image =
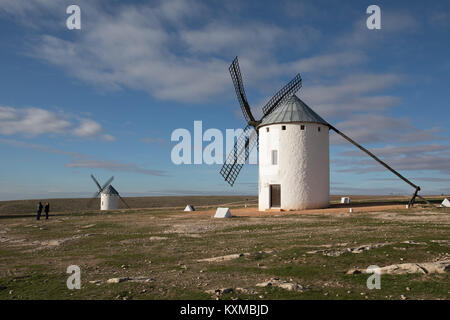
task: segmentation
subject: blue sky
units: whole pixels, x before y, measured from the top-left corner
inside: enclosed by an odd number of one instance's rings
[[[422,188],[424,194],[450,193],[449,91],[450,61],[450,3],[446,1],[267,1],[128,1],[60,1],[56,0],[18,1],[0,0],[0,168],[0,200],[29,198],[90,196],[96,189],[88,174],[94,173],[102,182],[115,175],[113,184],[122,195],[257,194],[257,165],[245,166],[236,185],[231,189],[218,174],[221,165],[173,165],[169,156],[175,143],[170,141],[171,133],[178,128],[193,129],[193,120],[203,120],[203,128],[239,128],[245,126],[227,69],[234,56],[239,56],[248,98],[255,111],[298,72],[302,74],[303,86],[297,95],[330,123],[371,150]],[[413,190],[335,134],[331,134],[331,192],[335,194],[410,194]],[[65,25],[68,16],[65,12],[69,4],[78,4],[81,9],[82,30],[68,30]],[[381,30],[368,30],[366,9],[371,3],[381,6]]]

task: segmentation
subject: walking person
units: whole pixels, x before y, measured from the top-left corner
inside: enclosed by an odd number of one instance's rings
[[[43,208],[43,206],[41,202],[39,202],[37,206],[37,220],[40,220],[41,215]]]
[[[45,217],[46,215],[46,220],[48,220],[49,214],[49,209],[50,211],[49,207],[49,203],[47,202],[44,207]]]

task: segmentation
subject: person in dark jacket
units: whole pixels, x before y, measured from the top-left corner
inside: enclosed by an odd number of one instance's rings
[[[49,210],[49,203],[47,202],[44,207],[45,217],[46,215],[46,220],[48,220],[49,212],[50,208]]]
[[[43,208],[43,206],[41,202],[39,202],[37,208],[37,220],[40,220],[41,215]]]

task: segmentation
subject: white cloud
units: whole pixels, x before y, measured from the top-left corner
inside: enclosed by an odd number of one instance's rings
[[[102,133],[103,129],[101,125],[97,122],[90,119],[86,119],[84,118],[79,120],[79,126],[73,130],[73,134],[76,136],[84,138],[93,137],[97,137],[104,140],[109,141],[113,141],[116,139],[111,135]]]
[[[274,57],[282,47],[292,49],[292,39],[303,44],[299,48],[307,48],[310,43],[320,37],[319,32],[312,27],[296,28],[288,28],[252,21],[247,21],[237,24],[230,23],[229,19],[220,16],[216,19],[206,18],[204,12],[210,9],[199,6],[197,2],[165,1],[152,6],[148,5],[135,6],[126,5],[106,11],[88,8],[96,13],[96,20],[90,20],[89,26],[69,41],[53,35],[44,34],[35,41],[31,54],[52,64],[63,67],[72,76],[107,89],[118,89],[125,87],[146,91],[158,98],[184,102],[189,101],[201,101],[221,94],[230,89],[231,85],[227,69],[232,58],[237,54],[242,55],[242,63],[251,82],[255,78],[259,83],[283,76],[293,77],[298,70],[292,68],[310,68],[315,65],[319,70],[328,67],[332,69],[344,64],[355,63],[362,59],[351,53],[346,60],[341,52],[334,61],[342,61],[332,64],[333,54],[322,57],[310,57],[308,61],[298,60],[298,67],[292,63],[278,63]],[[195,27],[188,23],[195,18]]]
[[[93,120],[84,118],[79,119],[73,116],[58,111],[58,113],[39,108],[16,108],[8,106],[0,106],[0,134],[5,135],[15,135],[17,134],[32,137],[44,134],[53,134],[62,135],[64,134],[76,136],[83,138],[99,137],[105,140],[110,141],[114,140],[114,137],[108,134],[104,134],[102,127],[99,123]]]
[[[406,157],[401,156],[389,159],[388,164],[396,170],[401,171],[430,171],[437,172],[448,175],[450,174],[450,157],[448,154],[444,155],[438,154],[417,154],[412,156]],[[348,167],[347,168],[337,169],[336,172],[345,172],[364,173],[382,171],[387,170],[370,158],[364,159],[346,159],[341,159],[336,161],[336,164]]]
[[[360,49],[364,47],[368,48],[377,45],[381,44],[389,40],[392,35],[416,33],[419,29],[420,23],[409,11],[403,11],[383,10],[382,7],[381,20],[381,29],[376,31],[368,29],[366,23],[367,16],[363,16],[354,23],[352,32],[343,34],[335,39],[335,43],[339,46],[348,47],[356,47]],[[398,38],[395,39],[398,43]]]
[[[341,78],[337,81],[328,84],[324,82],[320,84],[304,86],[301,93],[301,98],[308,104],[312,106],[315,111],[325,118],[345,118],[358,112],[371,112],[371,113],[383,111],[395,105],[400,100],[395,96],[379,95],[379,91],[400,83],[402,76],[395,74],[365,74],[355,74]]]
[[[166,176],[166,172],[162,170],[156,170],[143,168],[132,162],[124,163],[112,160],[106,160],[98,159],[76,152],[66,151],[43,145],[37,144],[33,144],[17,140],[0,138],[0,143],[6,144],[11,146],[31,149],[43,152],[61,155],[70,157],[70,162],[65,164],[64,166],[70,168],[80,168],[99,169],[103,169],[115,172],[119,171],[124,172],[132,172],[157,176]]]
[[[430,144],[417,145],[396,147],[391,145],[380,148],[373,148],[369,150],[385,161],[392,167],[397,170],[410,171],[418,171],[437,172],[441,174],[441,178],[445,178],[442,174],[446,175],[450,175],[450,146],[446,145]],[[337,159],[333,159],[333,163],[337,166],[337,172],[348,172],[363,173],[380,171],[384,171],[385,169],[364,153],[360,151],[346,151],[339,154]]]
[[[435,129],[421,129],[417,128],[407,119],[403,118],[399,118],[378,114],[367,113],[365,114],[356,114],[348,117],[348,119],[337,123],[335,127],[342,132],[357,142],[363,144],[383,143],[387,144],[400,143],[407,143],[422,142],[436,140],[442,140],[443,138],[436,134],[439,130]],[[330,141],[334,144],[347,144],[348,142],[338,135],[335,134],[330,137]]]
[[[393,156],[404,155],[404,156],[409,155],[420,154],[428,152],[437,152],[450,151],[450,146],[445,145],[431,144],[424,145],[404,146],[396,146],[390,145],[380,148],[372,148],[371,151],[380,156],[387,157]],[[367,155],[358,149],[353,151],[349,151],[341,152],[340,155],[344,156],[359,157]]]
[[[430,14],[429,19],[430,23],[435,26],[445,28],[449,26],[450,22],[450,13],[447,11],[441,10],[439,11],[435,11]]]
[[[109,160],[97,160],[82,157],[78,158],[74,158],[70,163],[65,164],[66,167],[73,168],[80,168],[101,169],[105,169],[111,171],[133,172],[157,176],[164,176],[166,175],[164,171],[147,169],[140,167],[133,163],[123,163],[115,161]]]
[[[73,133],[77,136],[83,137],[87,137],[96,135],[100,133],[102,129],[100,124],[92,120],[88,119],[82,119],[81,118],[79,127],[74,130]]]
[[[0,106],[0,134],[9,135],[18,134],[24,134],[30,136],[34,136],[47,133],[63,133],[71,126],[70,122],[62,116],[43,109],[35,108],[18,109],[7,106]]]
[[[305,24],[300,27],[290,26],[231,16],[218,12],[199,2],[170,0],[144,5],[125,4],[103,11],[100,2],[82,2],[82,11],[96,17],[89,21],[89,26],[70,38],[65,39],[49,34],[42,35],[35,44],[33,55],[63,68],[72,76],[87,82],[109,89],[131,88],[145,91],[158,98],[183,102],[205,100],[225,93],[234,94],[227,69],[234,55],[239,55],[246,88],[253,92],[255,88],[268,99],[298,72],[304,74],[304,85],[298,95],[324,118],[332,123],[344,119],[337,126],[361,143],[422,141],[438,137],[433,130],[417,130],[408,120],[391,118],[383,113],[400,102],[399,98],[382,92],[402,83],[403,76],[397,73],[375,74],[361,71],[364,63],[368,61],[367,31],[364,14],[355,24],[351,33],[342,34],[337,46],[331,44],[327,51],[307,55],[304,50],[310,48],[325,36],[318,30]],[[383,11],[381,32],[370,34],[384,40],[390,35],[404,32],[415,31],[418,24],[415,18],[407,12]],[[74,133],[80,136],[98,131],[93,124],[82,124]],[[299,53],[299,59],[279,61],[279,53],[283,50]],[[53,12],[55,8],[46,1],[46,9]],[[26,2],[19,1],[25,9],[29,6]],[[341,143],[334,136],[332,142]],[[107,141],[113,137],[103,136]],[[307,5],[309,12],[314,9]]]

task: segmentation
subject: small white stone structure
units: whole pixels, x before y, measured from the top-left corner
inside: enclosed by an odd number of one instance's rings
[[[230,212],[229,208],[223,208],[219,207],[219,209],[218,207],[214,216],[214,218],[231,218],[232,216]]]
[[[441,204],[441,207],[450,207],[450,202],[446,197]]]
[[[115,188],[110,185],[108,187],[104,189],[101,193],[101,203],[100,210],[104,211],[105,210],[114,210],[118,209],[118,206],[119,194]]]
[[[350,198],[348,197],[341,197],[341,204],[350,204]]]
[[[192,211],[196,211],[195,210],[194,206],[190,205],[187,205],[184,210],[185,211],[190,211],[188,212]]]
[[[259,137],[259,210],[264,211],[268,209],[295,210],[322,208],[329,207],[329,124],[324,120],[295,95],[290,98],[264,119],[258,127]]]

